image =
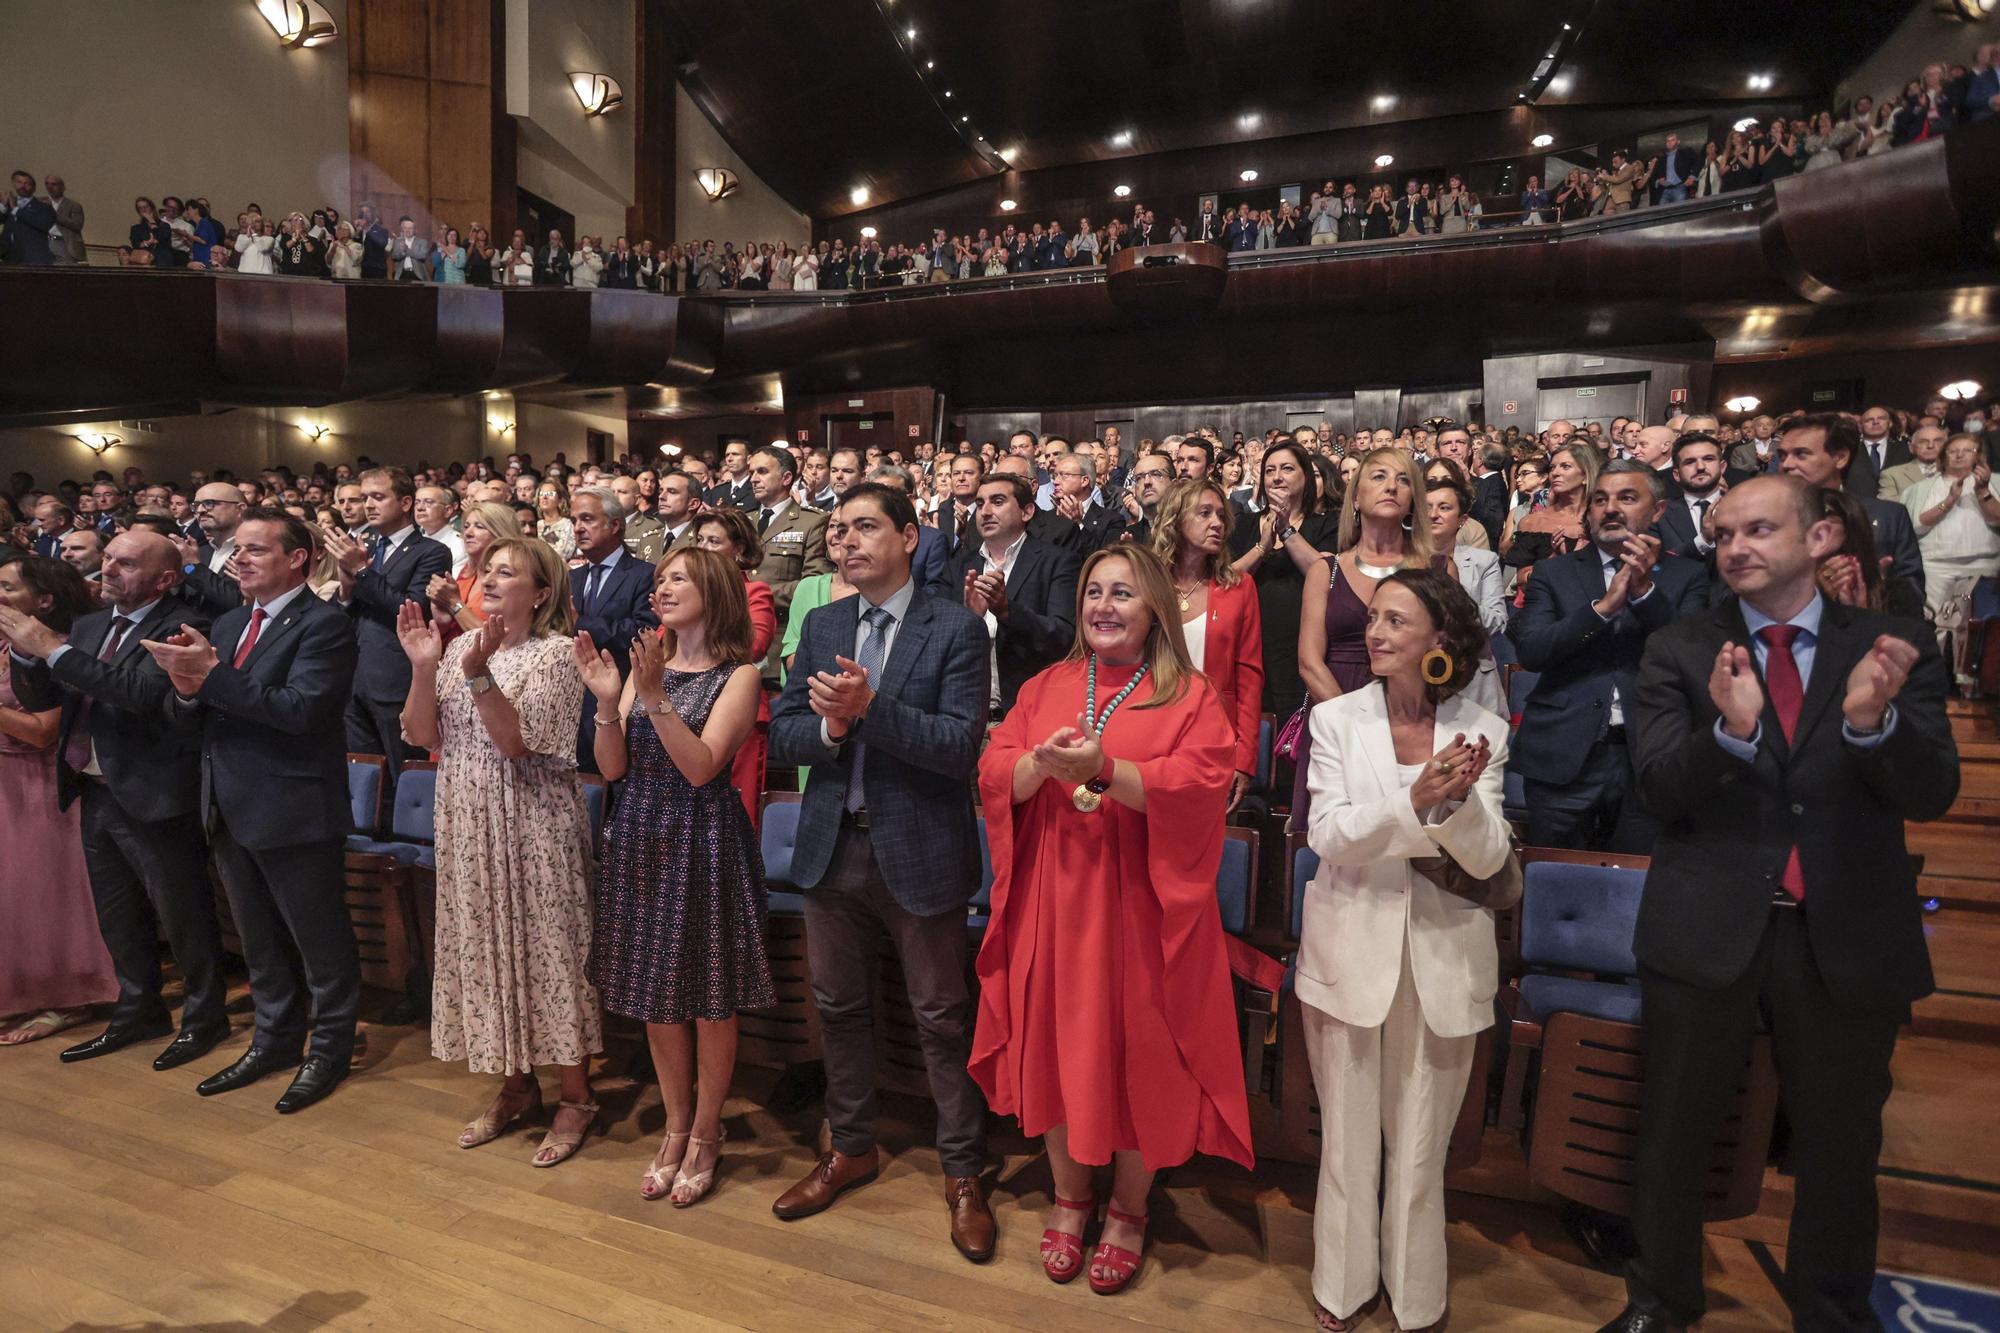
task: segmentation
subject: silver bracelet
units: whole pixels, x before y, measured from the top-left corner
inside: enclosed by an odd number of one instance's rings
[[[642,702],[635,697],[628,710],[629,716],[640,717],[650,716],[650,712]]]

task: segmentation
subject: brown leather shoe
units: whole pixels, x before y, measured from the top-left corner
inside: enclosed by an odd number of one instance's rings
[[[979,1188],[978,1177],[947,1177],[945,1184],[945,1194],[950,1220],[951,1239],[958,1250],[971,1262],[982,1263],[992,1258],[996,1237],[996,1221]]]
[[[821,1155],[812,1171],[777,1199],[772,1206],[772,1212],[782,1220],[796,1220],[824,1211],[844,1191],[876,1180],[880,1166],[879,1151],[871,1148],[865,1155],[849,1156],[836,1151],[829,1151]]]

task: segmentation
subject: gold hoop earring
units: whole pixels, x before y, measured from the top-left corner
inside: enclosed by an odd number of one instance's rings
[[[1455,675],[1456,665],[1454,660],[1444,649],[1435,647],[1424,654],[1420,662],[1420,670],[1425,683],[1435,686],[1446,684]]]

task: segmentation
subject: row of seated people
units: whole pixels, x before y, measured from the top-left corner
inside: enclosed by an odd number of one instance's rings
[[[802,616],[775,701],[745,557],[757,531],[627,559],[617,493],[572,496],[582,567],[539,539],[496,538],[479,553],[477,607],[425,614],[449,556],[410,527],[414,485],[391,470],[362,475],[375,543],[271,509],[243,511],[218,569],[138,525],[106,548],[103,609],[62,561],[28,555],[0,566],[19,776],[37,887],[89,880],[101,950],[82,995],[29,997],[29,1010],[113,999],[109,1026],[64,1056],[83,1060],[172,1033],[154,945],[158,918],[188,985],[163,1070],[204,1058],[225,1036],[216,925],[201,873],[213,855],[249,967],[258,1017],[248,1050],[201,1085],[214,1095],[296,1068],[279,1110],[312,1106],[349,1073],[359,969],[341,886],[349,751],[436,751],[434,1053],[504,1080],[459,1142],[485,1143],[541,1105],[537,1067],[556,1065],[562,1101],[533,1160],[551,1167],[577,1151],[597,1112],[586,1071],[607,1010],[649,1023],[670,1125],[641,1190],[691,1205],[713,1187],[737,1016],[772,1004],[764,878],[751,822],[766,760],[734,778],[746,749],[806,774],[792,851],[827,1071],[832,1148],[773,1208],[800,1219],[875,1174],[871,948],[885,934],[899,955],[937,1105],[951,1239],[971,1259],[991,1255],[995,1225],[977,1186],[989,1109],[1046,1140],[1060,1197],[1041,1249],[1051,1278],[1118,1290],[1139,1266],[1152,1171],[1201,1151],[1250,1164],[1249,1118],[1227,974],[1263,969],[1226,943],[1214,893],[1227,813],[1256,772],[1255,726],[1274,674],[1300,697],[1294,818],[1322,865],[1304,898],[1296,985],[1327,1113],[1314,1289],[1322,1324],[1339,1328],[1383,1283],[1407,1328],[1443,1317],[1442,1161],[1422,1127],[1456,1115],[1498,983],[1489,882],[1505,876],[1507,722],[1477,691],[1494,628],[1456,562],[1434,558],[1423,469],[1394,447],[1362,455],[1329,524],[1314,510],[1316,457],[1296,441],[1265,450],[1248,545],[1231,559],[1232,500],[1205,477],[1169,489],[1146,540],[1108,542],[1080,560],[1068,631],[1010,640],[1035,510],[1028,477],[1003,471],[976,486],[982,540],[935,592],[914,573],[929,531],[900,487],[864,481],[839,497],[819,539],[848,590]],[[1586,546],[1536,556],[1511,636],[1582,755],[1658,828],[1637,940],[1649,1042],[1686,1065],[1669,1104],[1642,1117],[1634,1307],[1616,1327],[1668,1327],[1700,1315],[1697,1145],[1719,1116],[1760,998],[1798,1019],[1775,1034],[1783,1068],[1802,1058],[1846,1087],[1885,1088],[1895,1013],[1930,985],[1901,823],[1940,814],[1957,786],[1941,660],[1925,627],[1828,590],[1827,566],[1853,538],[1807,474],[1742,480],[1705,517],[1711,560],[1660,555],[1660,479],[1622,459],[1590,479]],[[1870,1132],[1881,1102],[1802,1084],[1801,1177],[1832,1204],[1794,1229],[1795,1301],[1865,1308],[1873,1164],[1833,1148]],[[981,880],[974,793],[994,876],[974,999],[966,979],[966,907]],[[578,749],[620,788],[594,856]],[[1843,421],[1803,418],[1781,440],[1852,463]],[[37,903],[37,925],[90,959],[75,900]],[[1086,1266],[1081,1243],[1102,1167],[1112,1168],[1102,1242]],[[605,598],[638,580],[632,616],[608,623]],[[308,588],[322,553],[335,569],[328,597]]]

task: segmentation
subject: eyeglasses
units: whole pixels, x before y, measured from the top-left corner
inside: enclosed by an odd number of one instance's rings
[[[195,501],[193,507],[197,510],[204,510],[211,509],[220,505],[230,505],[240,507],[243,502],[223,499],[205,499]]]

